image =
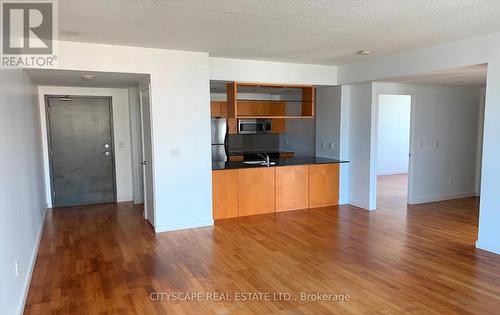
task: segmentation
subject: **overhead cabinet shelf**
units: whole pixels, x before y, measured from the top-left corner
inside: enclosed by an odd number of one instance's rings
[[[227,84],[227,118],[267,118],[284,119],[307,118],[314,118],[314,97],[315,93],[313,86],[249,83],[231,82]],[[262,95],[266,96],[265,100]],[[246,97],[239,97],[242,95]]]

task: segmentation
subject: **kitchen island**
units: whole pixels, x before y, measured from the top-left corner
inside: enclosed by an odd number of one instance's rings
[[[218,162],[212,163],[213,199],[213,219],[222,219],[269,213],[338,205],[339,195],[339,164],[348,162],[334,159],[315,157],[297,158],[271,159],[276,164],[272,166],[262,166],[258,164],[248,164],[244,162]]]

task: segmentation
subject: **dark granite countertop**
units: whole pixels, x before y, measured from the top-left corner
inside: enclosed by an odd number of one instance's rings
[[[241,151],[236,150],[232,150],[229,155],[231,156],[240,155],[246,155],[262,153],[273,154],[295,153],[293,151],[273,150],[239,150]]]
[[[229,162],[231,161],[223,162],[212,162],[212,170],[240,169],[245,168],[273,167],[276,166],[295,166],[299,165],[320,164],[327,164],[348,163],[349,161],[340,160],[328,158],[316,157],[295,157],[293,158],[270,159],[271,161],[276,162],[276,165],[270,166],[262,166],[258,164],[246,164],[243,162]]]

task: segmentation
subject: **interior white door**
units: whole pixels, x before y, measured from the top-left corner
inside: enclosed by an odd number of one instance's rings
[[[153,227],[155,227],[154,204],[154,189],[153,172],[152,149],[151,115],[150,106],[150,96],[149,89],[144,89],[140,91],[141,103],[142,140],[143,148],[143,159],[142,166],[143,164],[144,197],[144,208],[145,217]]]

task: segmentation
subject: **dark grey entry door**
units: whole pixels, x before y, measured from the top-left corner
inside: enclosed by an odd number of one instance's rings
[[[115,202],[115,184],[112,123],[111,98],[79,97],[54,97],[50,96],[46,98],[49,130],[53,203],[54,207],[60,207]]]

